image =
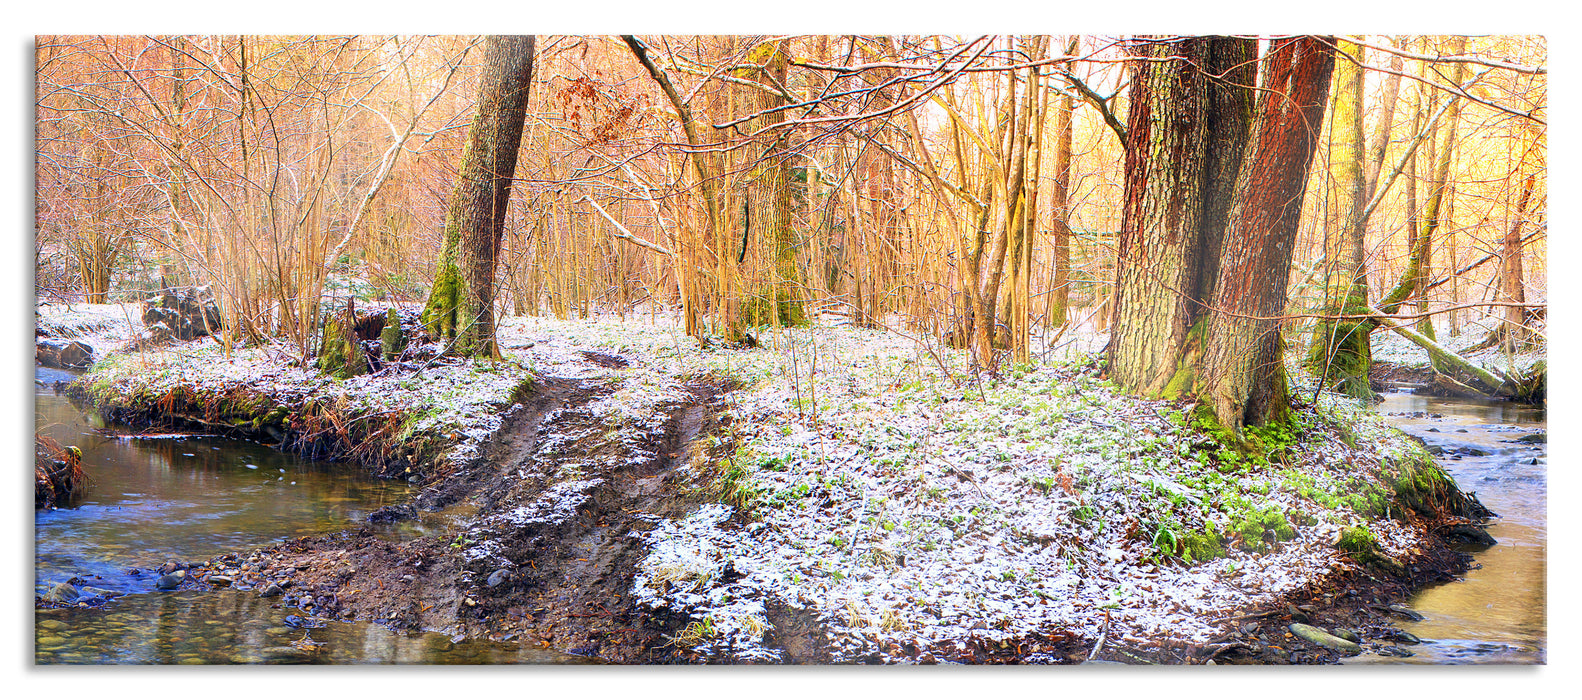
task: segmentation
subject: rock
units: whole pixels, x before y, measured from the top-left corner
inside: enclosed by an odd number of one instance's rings
[[[486,584],[489,588],[494,588],[499,586],[509,580],[510,572],[504,569],[500,569],[491,573],[487,579]]]
[[[413,519],[417,516],[416,508],[410,503],[384,506],[372,512],[367,518],[368,522],[381,523],[394,522]]]
[[[67,628],[68,626],[65,622],[58,620],[46,619],[38,622],[36,626],[40,628],[53,631],[60,630]]]
[[[259,591],[259,596],[265,598],[278,596],[282,594],[283,590],[279,584],[271,582]]]
[[[1389,657],[1404,658],[1415,656],[1414,652],[1394,646],[1383,646],[1376,651],[1381,655]]]
[[[1413,621],[1421,621],[1425,619],[1423,615],[1404,606],[1399,604],[1392,604],[1387,606],[1374,605],[1373,608],[1380,611],[1392,614]]]
[[[1452,541],[1488,547],[1497,544],[1497,540],[1488,534],[1483,528],[1467,523],[1463,523],[1447,527],[1444,532],[1444,537]]]
[[[1316,627],[1300,623],[1292,623],[1289,627],[1290,631],[1297,636],[1322,647],[1346,653],[1361,653],[1361,647],[1356,643],[1330,634]]]
[[[230,586],[234,581],[233,577],[222,575],[214,575],[207,578],[208,584],[219,586]]]
[[[1360,644],[1362,640],[1359,634],[1351,629],[1343,628],[1335,628],[1330,631],[1335,636],[1355,643]]]
[[[1513,442],[1529,444],[1547,444],[1547,432],[1544,433],[1536,433],[1523,436],[1513,441]]]
[[[1394,641],[1409,644],[1421,644],[1423,640],[1408,632],[1397,630],[1392,633],[1390,638]]]
[[[81,594],[77,588],[68,583],[60,583],[55,586],[44,596],[46,600],[53,602],[66,603],[72,603],[81,598]]]
[[[185,577],[172,573],[163,575],[155,581],[155,590],[168,591],[177,590]]]
[[[142,320],[151,330],[156,324],[161,325],[169,335],[178,340],[188,340],[208,335],[221,328],[221,315],[208,286],[168,289],[153,301],[145,302]]]

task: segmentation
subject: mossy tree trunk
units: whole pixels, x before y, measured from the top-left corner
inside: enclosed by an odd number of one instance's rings
[[[323,323],[317,367],[325,373],[344,379],[367,373],[370,368],[356,331],[357,319],[355,309],[355,299],[350,299],[344,314],[327,316]]]
[[[1335,189],[1331,198],[1332,223],[1325,234],[1325,258],[1328,268],[1323,313],[1335,315],[1366,315],[1368,289],[1364,242],[1365,221],[1362,216],[1366,201],[1363,144],[1363,75],[1360,65],[1350,60],[1338,60],[1335,66],[1330,143],[1330,177]],[[1321,320],[1316,327],[1305,363],[1329,388],[1357,398],[1373,398],[1368,376],[1371,366],[1370,321],[1355,319]],[[1361,61],[1361,47],[1353,42],[1339,41],[1337,49]]]
[[[533,67],[534,38],[530,36],[490,36],[485,41],[485,58],[479,98],[446,218],[441,255],[433,288],[421,318],[433,337],[450,342],[449,351],[455,354],[499,358],[494,321],[494,276],[526,112]]]
[[[753,160],[752,175],[747,185],[748,215],[746,240],[773,247],[773,267],[771,289],[756,292],[764,297],[764,304],[748,304],[744,307],[749,324],[803,325],[806,321],[803,298],[804,283],[796,259],[797,241],[793,226],[791,168],[789,143],[790,131],[782,130],[762,133],[763,143],[748,150]],[[738,70],[737,76],[760,84],[763,88],[743,88],[743,106],[753,114],[789,104],[781,89],[785,86],[789,64],[788,39],[764,42],[750,52],[746,62],[749,66]],[[778,112],[762,115],[747,122],[747,132],[756,132],[784,120],[787,115]]]

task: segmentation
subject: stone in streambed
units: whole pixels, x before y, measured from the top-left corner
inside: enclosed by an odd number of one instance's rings
[[[185,571],[179,571],[160,576],[155,583],[156,590],[167,591],[172,591],[178,589],[184,579]]]
[[[1362,641],[1359,634],[1352,630],[1344,628],[1335,628],[1330,631],[1336,637],[1358,644]]]
[[[1330,634],[1318,628],[1309,625],[1298,623],[1294,623],[1289,626],[1290,631],[1297,636],[1322,647],[1347,653],[1360,653],[1361,647],[1356,643]]]
[[[70,603],[74,602],[80,598],[82,594],[76,588],[69,583],[60,583],[55,586],[46,594],[45,599],[52,602],[66,603]]]
[[[1423,640],[1410,633],[1398,630],[1393,632],[1390,638],[1394,641],[1409,644],[1421,644]]]
[[[1444,535],[1448,540],[1487,547],[1497,544],[1496,540],[1483,529],[1475,525],[1462,523],[1450,526],[1445,531]]]

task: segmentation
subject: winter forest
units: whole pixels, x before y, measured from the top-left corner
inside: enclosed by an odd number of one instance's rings
[[[35,663],[1522,664],[1545,664],[1548,44],[1542,35],[1146,35],[34,36],[35,538]],[[217,630],[203,639],[172,635],[158,617]]]

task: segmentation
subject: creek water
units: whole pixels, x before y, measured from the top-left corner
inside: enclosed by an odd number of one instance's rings
[[[123,594],[101,609],[38,609],[35,618],[35,663],[150,664],[191,663],[578,663],[579,658],[518,645],[467,640],[455,644],[440,634],[402,635],[371,623],[333,622],[308,630],[287,625],[286,617],[299,611],[276,606],[280,599],[261,599],[252,591],[155,592],[156,569],[166,561],[185,563],[273,544],[292,537],[333,532],[364,523],[369,512],[409,497],[408,484],[364,477],[353,466],[302,460],[256,443],[213,437],[143,439],[110,436],[95,413],[80,410],[47,386],[74,378],[72,373],[37,367],[35,399],[36,429],[65,445],[78,447],[91,482],[86,497],[68,507],[35,513],[35,591],[39,595],[74,577],[85,595],[100,589]],[[413,537],[426,529],[422,522],[382,530],[382,537]]]
[[[1377,410],[1406,432],[1444,450],[1438,460],[1463,490],[1473,491],[1484,505],[1498,514],[1487,531],[1499,543],[1489,548],[1467,548],[1475,556],[1473,567],[1460,580],[1438,584],[1416,593],[1407,605],[1425,617],[1422,621],[1397,623],[1400,628],[1422,639],[1423,644],[1402,647],[1415,654],[1404,659],[1365,654],[1347,659],[1348,664],[1545,664],[1547,641],[1546,617],[1547,445],[1518,442],[1521,437],[1547,431],[1545,410],[1502,402],[1439,399],[1392,392]]]

